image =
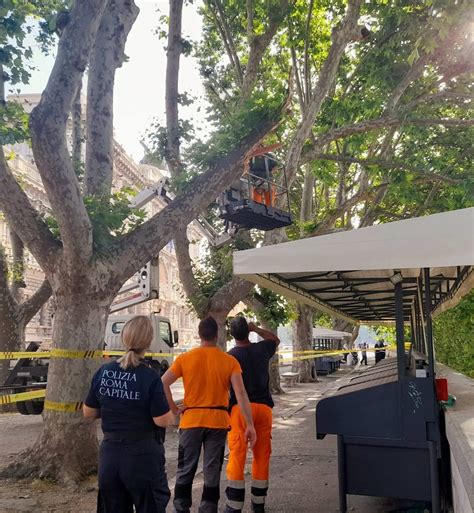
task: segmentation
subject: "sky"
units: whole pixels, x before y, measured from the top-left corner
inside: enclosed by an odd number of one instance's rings
[[[165,40],[161,40],[153,33],[159,25],[160,14],[168,14],[168,1],[136,0],[140,12],[128,38],[125,52],[129,59],[117,72],[116,77],[114,103],[114,123],[116,139],[135,160],[139,161],[144,154],[140,141],[155,117],[163,123],[165,119],[165,75],[166,65]],[[202,102],[203,91],[196,64],[191,57],[181,57],[180,92],[186,92],[197,98],[195,104],[186,108],[185,116],[203,122],[203,114],[198,112],[199,98]],[[34,51],[33,62],[34,70],[29,84],[21,87],[20,93],[35,93],[43,91],[54,62],[54,56],[43,56],[36,44],[32,44]],[[195,40],[199,39],[201,28],[200,18],[196,11],[196,4],[187,3],[183,10],[183,36]]]

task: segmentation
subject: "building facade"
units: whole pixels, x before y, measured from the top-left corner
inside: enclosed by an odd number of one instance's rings
[[[180,337],[180,344],[187,345],[197,341],[197,318],[189,306],[179,278],[179,272],[173,242],[171,240],[159,255],[159,298],[122,310],[117,314],[145,314],[157,312],[170,319],[173,329],[178,330]],[[9,164],[11,170],[19,179],[32,204],[41,212],[48,212],[49,202],[36,166],[31,148],[27,143],[21,143],[5,150],[10,157]],[[118,191],[124,187],[130,187],[137,191],[156,182],[167,173],[153,166],[135,163],[118,143],[114,141],[114,164],[113,191]],[[51,341],[54,309],[54,298],[47,302],[32,320],[26,329],[26,341]],[[22,293],[27,299],[40,285],[44,278],[41,269],[26,248],[25,253],[25,275],[26,287]],[[192,259],[197,260],[201,253],[204,234],[198,225],[191,224],[188,228],[190,240],[195,241],[190,247]],[[0,215],[0,242],[5,249],[7,256],[11,256],[11,247],[8,225]],[[21,95],[15,98],[24,105],[25,110],[30,111],[39,101],[41,95]],[[166,206],[162,198],[156,198],[144,207],[148,216],[152,216]]]

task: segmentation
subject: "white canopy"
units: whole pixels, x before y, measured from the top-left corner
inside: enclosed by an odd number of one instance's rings
[[[313,338],[322,339],[342,339],[352,337],[352,333],[341,331],[324,328],[318,327],[313,327]]]
[[[406,309],[410,310],[416,282],[422,268],[431,268],[433,290],[437,289],[438,299],[434,305],[438,310],[448,305],[452,306],[474,286],[474,274],[471,267],[474,263],[474,208],[460,210],[310,238],[234,253],[234,273],[270,289],[311,305],[347,320],[382,321],[393,319],[394,310],[388,304],[393,297],[393,285],[389,280],[395,271],[401,271],[404,278],[404,293],[406,297]]]

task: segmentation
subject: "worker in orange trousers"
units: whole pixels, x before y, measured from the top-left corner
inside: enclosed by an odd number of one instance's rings
[[[269,384],[269,362],[275,353],[280,341],[276,335],[269,331],[259,328],[252,323],[248,323],[244,317],[238,316],[231,323],[230,329],[237,346],[228,352],[238,360],[242,369],[242,375],[244,383],[251,405],[253,422],[257,435],[257,440],[252,450],[253,454],[251,492],[252,512],[257,513],[264,513],[269,480],[269,470],[271,450],[272,416],[273,400],[270,393]],[[247,455],[247,443],[245,437],[245,420],[231,390],[231,429],[228,435],[228,442],[230,453],[227,468],[226,508],[224,513],[240,513],[244,505],[245,497],[245,488],[244,471]],[[249,341],[250,330],[257,333],[263,340],[254,344]]]

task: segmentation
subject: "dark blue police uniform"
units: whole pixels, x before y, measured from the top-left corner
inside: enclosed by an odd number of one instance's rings
[[[144,363],[135,368],[123,369],[115,361],[102,366],[94,376],[85,404],[92,408],[100,409],[104,439],[100,447],[98,513],[133,513],[133,506],[137,513],[165,513],[170,496],[165,469],[164,440],[165,430],[155,425],[152,418],[166,414],[169,410],[160,376]]]

